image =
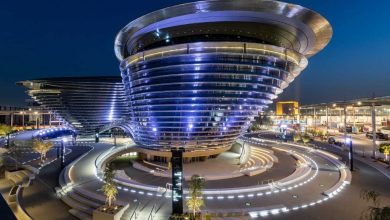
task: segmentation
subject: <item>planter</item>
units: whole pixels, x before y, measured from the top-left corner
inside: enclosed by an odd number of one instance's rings
[[[23,169],[19,168],[21,169],[10,171],[6,170],[5,173],[5,179],[12,181],[15,185],[25,185],[29,183],[29,178],[23,171]]]
[[[106,204],[93,211],[93,220],[120,220],[120,219],[124,212],[129,206],[129,204],[124,205],[126,206],[116,205],[116,209],[108,209]]]
[[[23,170],[23,169],[19,167],[18,169],[13,168],[9,169],[5,169],[4,173],[4,177],[7,179],[8,179],[12,176],[17,175],[15,174],[20,173],[18,172]]]
[[[14,185],[11,189],[8,196],[8,202],[12,203],[16,202],[17,191],[19,187],[20,186]]]

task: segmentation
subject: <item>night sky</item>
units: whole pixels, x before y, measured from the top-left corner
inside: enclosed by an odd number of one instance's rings
[[[119,30],[132,20],[146,13],[168,6],[189,1],[170,0],[114,1],[70,0],[63,1],[47,0],[36,1],[26,0],[12,1],[2,1],[0,8],[0,73],[1,77],[0,86],[0,106],[23,106],[26,96],[23,88],[16,86],[15,81],[45,77],[64,76],[119,75],[118,61],[115,56],[113,48],[115,36]],[[369,1],[359,0],[290,0],[289,2],[301,5],[316,11],[328,19],[333,27],[334,35],[329,45],[322,51],[310,59],[308,68],[300,75],[279,98],[284,100],[295,99],[305,104],[364,97],[371,97],[374,92],[378,96],[390,95],[390,11],[390,1],[382,0]]]

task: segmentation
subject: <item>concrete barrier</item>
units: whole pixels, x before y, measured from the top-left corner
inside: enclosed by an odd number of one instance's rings
[[[18,189],[16,195],[16,213],[18,220],[31,220],[33,219],[24,208],[21,204],[22,197],[23,193],[23,187],[18,187]]]

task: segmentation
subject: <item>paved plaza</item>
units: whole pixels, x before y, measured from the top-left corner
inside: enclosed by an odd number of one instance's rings
[[[368,206],[359,196],[362,189],[374,189],[381,194],[383,204],[390,203],[390,193],[388,189],[390,179],[366,162],[367,158],[359,158],[355,160],[356,169],[353,171],[351,184],[344,185],[341,191],[336,195],[329,197],[323,194],[341,179],[339,168],[328,159],[312,150],[275,141],[275,133],[250,134],[248,138],[264,138],[269,141],[250,143],[253,148],[262,148],[271,150],[278,160],[266,171],[258,175],[235,177],[224,179],[206,181],[204,198],[206,205],[203,212],[214,213],[234,213],[240,210],[244,214],[234,218],[243,219],[254,217],[265,218],[264,210],[280,209],[277,214],[266,213],[268,219],[299,219],[310,217],[310,219],[325,219],[334,218],[355,219],[360,217],[362,211]],[[56,210],[56,219],[77,219],[67,211],[73,208],[57,197],[55,188],[61,183],[61,175],[69,175],[73,192],[103,197],[101,190],[102,183],[99,179],[96,165],[96,161],[105,157],[112,152],[124,149],[128,151],[137,146],[129,140],[121,141],[117,147],[113,147],[112,143],[106,142],[96,144],[89,140],[80,140],[79,145],[69,146],[67,155],[68,173],[60,173],[59,163],[56,159],[55,147],[48,154],[48,159],[54,161],[41,168],[40,173],[31,186],[24,188],[22,204],[31,216],[38,219],[54,219],[41,210]],[[119,182],[119,189],[118,201],[132,204],[124,215],[133,220],[136,215],[140,218],[153,214],[155,219],[167,219],[171,212],[170,191],[158,192]],[[131,181],[146,186],[165,188],[170,178],[156,176],[133,167],[130,160],[116,164],[118,171],[122,171]],[[226,155],[205,161],[185,164],[185,169],[207,173],[209,165],[214,167],[209,172],[214,173],[221,169],[222,173],[229,171],[223,170],[225,164],[237,168],[235,155],[227,152]],[[292,185],[281,186],[274,183],[295,175],[297,161],[292,152],[310,160],[312,164],[307,176]],[[340,156],[341,164],[346,163],[346,152],[327,143],[315,141],[312,143],[319,148]],[[26,152],[21,159],[29,165],[39,167],[39,163],[34,159],[38,156],[33,152]],[[369,150],[368,142],[362,137],[360,141],[356,141],[357,149],[365,147]],[[1,191],[5,197],[12,183],[3,182]],[[247,192],[243,191],[224,193],[224,190],[257,188],[257,190]],[[22,138],[28,139],[28,134],[23,134]],[[215,195],[212,190],[220,190]]]

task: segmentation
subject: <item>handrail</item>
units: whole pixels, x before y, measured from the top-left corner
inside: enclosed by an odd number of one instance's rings
[[[180,44],[153,49],[135,54],[125,59],[122,63],[122,68],[133,63],[150,59],[153,59],[157,57],[163,57],[167,55],[180,55],[184,54],[207,53],[217,53],[230,52],[234,51],[237,53],[245,53],[247,54],[262,55],[258,53],[261,52],[265,55],[272,55],[286,60],[294,63],[301,68],[305,68],[307,66],[308,62],[306,57],[294,51],[284,48],[266,44],[252,43],[226,42],[203,42],[199,43],[194,43]]]

